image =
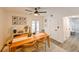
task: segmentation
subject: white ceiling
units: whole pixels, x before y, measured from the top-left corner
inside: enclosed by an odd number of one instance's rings
[[[47,13],[52,13],[53,15],[53,12],[57,12],[62,13],[67,12],[68,13],[79,14],[79,7],[39,7],[41,8],[40,11],[47,11]],[[27,9],[34,11],[34,8],[36,7],[5,7],[5,10],[10,11],[15,11],[24,13],[28,13],[28,12],[24,10]]]
[[[44,10],[48,11],[49,10],[53,11],[54,9],[56,10],[60,10],[64,11],[62,10],[71,11],[79,11],[79,8],[77,7],[40,7],[41,9],[39,10]],[[26,12],[25,9],[28,9],[34,11],[34,8],[36,7],[5,7],[6,10],[11,11],[9,10],[21,12]]]
[[[25,8],[27,7],[7,7],[4,9],[8,11],[12,11],[23,12],[23,13],[28,12],[24,10],[26,9],[33,10],[33,8],[29,7]]]

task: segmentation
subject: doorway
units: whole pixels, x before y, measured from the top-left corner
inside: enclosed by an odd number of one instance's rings
[[[79,16],[68,16],[70,17],[66,17],[63,19],[63,23],[64,37],[65,41],[63,45],[65,49],[68,49],[70,51],[79,51]]]
[[[33,20],[32,23],[32,33],[36,33],[34,34],[39,33],[39,21],[37,20]]]

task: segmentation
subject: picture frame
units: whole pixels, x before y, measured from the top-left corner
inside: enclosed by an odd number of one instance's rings
[[[26,17],[16,16],[12,16],[12,25],[22,25],[26,24],[27,20],[26,22]]]

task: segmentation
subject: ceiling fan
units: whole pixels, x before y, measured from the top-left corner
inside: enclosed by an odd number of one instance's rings
[[[40,7],[36,7],[38,8],[34,8],[34,11],[28,10],[30,9],[25,9],[25,11],[32,12],[31,14],[34,14],[36,16],[40,15],[40,13],[48,13],[45,11],[39,11]]]

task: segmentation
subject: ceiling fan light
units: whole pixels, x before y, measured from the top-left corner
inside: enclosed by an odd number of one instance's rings
[[[38,16],[38,14],[36,13],[33,15]]]

